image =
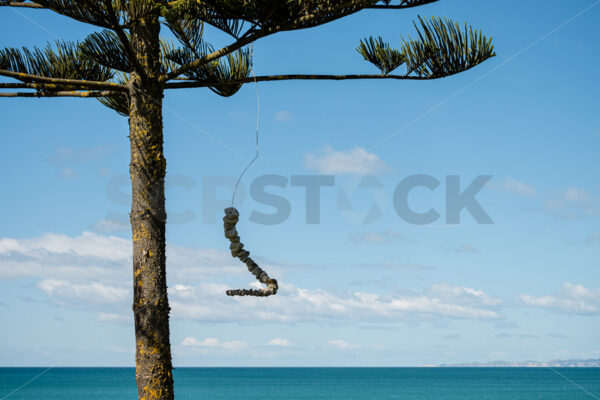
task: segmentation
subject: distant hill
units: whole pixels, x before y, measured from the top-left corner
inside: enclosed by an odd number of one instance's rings
[[[437,367],[534,367],[571,367],[575,368],[578,367],[583,368],[596,367],[600,367],[600,359],[572,359],[568,360],[553,360],[545,362],[528,360],[530,361],[515,362],[499,361],[494,361],[486,363],[482,363],[476,362],[472,363],[450,364],[442,364]]]

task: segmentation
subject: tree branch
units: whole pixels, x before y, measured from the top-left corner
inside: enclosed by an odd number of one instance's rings
[[[0,89],[19,88],[35,88],[32,83],[0,83]]]
[[[9,2],[1,1],[0,2],[0,6],[16,7],[27,8],[42,9],[46,9],[46,7],[36,3],[29,2],[7,1]]]
[[[266,30],[259,30],[252,34],[241,38],[231,44],[182,66],[175,70],[159,77],[159,82],[164,82],[173,79],[190,70],[198,67],[209,62],[224,56],[238,49],[259,39],[278,32],[280,31],[294,29],[290,27],[300,22],[305,23],[316,16],[312,15],[307,15],[299,18],[288,25],[288,29],[284,29],[284,27],[273,27]]]
[[[126,92],[128,91],[127,86],[115,83],[83,80],[69,79],[55,78],[45,77],[0,69],[0,75],[10,77],[25,82],[36,82],[60,85],[71,85],[87,89],[106,89],[115,91]]]
[[[41,83],[26,83],[0,83],[0,89],[32,89],[50,91],[67,91],[82,90],[86,90],[87,88],[80,85],[64,85]]]
[[[339,18],[343,17],[367,8],[375,7],[377,6],[361,6],[361,4],[369,2],[366,0],[351,0],[326,9],[321,9],[318,13],[308,14],[302,16],[282,26],[276,26],[257,31],[253,34],[239,39],[235,42],[203,57],[197,59],[169,73],[159,77],[159,82],[166,82],[179,76],[190,70],[226,55],[238,49],[259,39],[273,34],[278,32],[294,30],[320,25],[319,18],[323,16],[340,10],[346,8],[356,7],[356,10],[341,15]],[[408,4],[394,6],[383,6],[391,8],[409,8]],[[416,0],[421,5],[439,0]],[[412,8],[417,5],[411,5]],[[326,22],[334,21],[332,20]]]
[[[233,85],[241,83],[245,83],[258,82],[273,81],[296,80],[353,80],[376,79],[412,80],[431,80],[441,78],[443,76],[435,77],[424,77],[405,75],[392,75],[370,74],[350,74],[344,75],[322,74],[288,74],[284,75],[274,75],[249,77],[239,80],[233,80],[218,82],[196,81],[186,81],[170,82],[165,84],[165,89],[177,89],[216,86],[223,85]]]
[[[259,31],[255,34],[242,38],[231,44],[182,66],[171,72],[160,76],[157,80],[162,83],[175,78],[184,73],[190,70],[198,67],[209,62],[224,56],[258,39],[271,34],[264,31]]]
[[[102,3],[101,0],[90,1],[86,0],[70,0],[70,4],[65,0],[61,3],[50,0],[37,0],[38,3],[21,0],[9,1],[11,0],[0,0],[0,6],[25,7],[43,9],[48,9],[58,14],[63,15],[80,22],[109,29],[114,30],[112,24],[106,19],[105,10],[101,9],[97,3]],[[117,25],[123,28],[123,25]]]
[[[0,92],[0,97],[26,97],[30,98],[53,97],[70,97],[91,98],[104,97],[118,95],[123,95],[123,92],[117,91],[84,91],[86,92],[78,91],[50,91],[46,92],[22,92],[4,93]]]
[[[367,9],[406,9],[420,6],[433,3],[440,0],[421,0],[419,1],[404,1],[400,4],[392,5],[386,5],[382,4],[365,7]]]

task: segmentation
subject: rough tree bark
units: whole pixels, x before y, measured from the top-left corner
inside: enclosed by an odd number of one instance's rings
[[[133,273],[134,293],[133,308],[135,323],[136,353],[136,379],[139,400],[173,400],[173,388],[172,365],[169,332],[169,307],[167,295],[165,240],[166,213],[165,208],[164,182],[166,162],[163,152],[162,102],[163,86],[156,80],[160,73],[159,24],[158,13],[152,13],[140,19],[131,28],[131,39],[132,47],[143,72],[131,72],[129,84],[130,107],[129,116],[131,153],[130,171],[132,184],[132,207],[130,216],[133,240]]]

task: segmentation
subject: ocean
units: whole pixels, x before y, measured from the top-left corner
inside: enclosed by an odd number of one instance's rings
[[[268,400],[275,399],[298,400],[325,399],[329,400],[374,399],[433,400],[591,400],[600,398],[600,368],[358,368],[177,368],[174,372],[176,400],[221,399]],[[0,400],[34,399],[39,400],[79,400],[136,399],[135,372],[133,368],[52,368],[43,373],[46,368],[0,368]]]

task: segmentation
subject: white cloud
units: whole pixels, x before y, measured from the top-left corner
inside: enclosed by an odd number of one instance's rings
[[[317,288],[301,288],[286,282],[281,270],[276,269],[273,261],[262,265],[281,281],[280,292],[266,301],[262,298],[244,297],[231,298],[225,295],[226,289],[258,285],[239,264],[226,251],[167,246],[167,257],[169,268],[169,295],[173,318],[201,321],[226,322],[274,322],[279,323],[312,322],[337,323],[402,321],[408,319],[430,320],[443,318],[494,319],[500,318],[501,301],[479,290],[447,284],[435,284],[424,290],[400,292],[396,290],[386,295],[361,291],[351,291],[336,294]],[[131,245],[129,240],[89,233],[74,237],[49,233],[34,239],[0,239],[0,280],[30,278],[38,280],[35,287],[46,294],[51,301],[66,307],[86,307],[101,313],[98,319],[106,322],[123,323],[117,316],[130,314],[131,300]]]
[[[4,238],[0,239],[0,280],[15,279],[26,277],[66,281],[76,283],[99,282],[116,286],[123,287],[124,282],[130,281],[131,261],[131,246],[130,241],[110,236],[103,236],[87,232],[75,238],[60,234],[45,234],[39,237],[30,239],[16,239]]]
[[[245,266],[231,256],[230,252],[216,249],[198,249],[171,245],[167,245],[167,261],[171,273],[170,277],[171,281],[175,283],[205,282],[211,278],[224,276],[226,277],[249,276]],[[262,265],[270,272],[276,273],[278,270],[270,264]]]
[[[238,351],[243,349],[247,347],[248,343],[238,340],[227,342],[222,342],[216,338],[207,338],[201,341],[193,337],[186,337],[181,344],[182,346],[187,347],[203,348],[212,349],[218,349],[230,351]]]
[[[336,150],[327,144],[324,148],[314,153],[305,154],[305,168],[316,171],[322,174],[349,174],[364,175],[381,173],[390,171],[392,169],[384,163],[376,154],[369,152],[363,148],[358,146],[349,150]]]
[[[87,283],[94,281],[127,284],[131,281],[132,249],[131,240],[88,232],[85,232],[79,236],[73,237],[61,234],[45,234],[37,238],[29,239],[20,239],[4,238],[0,239],[0,280],[24,277],[36,277],[44,279],[56,279]],[[230,256],[229,252],[212,249],[196,249],[167,245],[167,253],[170,277],[179,282],[200,281],[205,280],[210,276],[220,275],[233,276],[246,274],[242,267]]]
[[[133,324],[132,318],[128,315],[112,313],[100,312],[97,317],[96,320],[100,322],[107,322],[116,324],[124,326],[128,326]]]
[[[329,346],[335,347],[344,350],[356,349],[360,346],[353,344],[341,339],[334,339],[336,340],[331,340],[326,343]]]
[[[526,197],[532,197],[536,195],[536,190],[534,186],[526,184],[520,181],[510,177],[498,184],[494,185],[501,190],[506,192],[515,194]]]
[[[67,304],[74,305],[84,303],[99,305],[108,304],[119,304],[124,302],[131,298],[127,289],[97,283],[85,284],[75,284],[68,281],[51,279],[47,279],[37,283],[37,286],[45,292],[54,300],[62,304]]]
[[[533,307],[538,307],[559,313],[591,315],[600,313],[600,288],[596,289],[591,289],[581,284],[564,283],[561,291],[555,294],[542,296],[537,297],[529,294],[523,294],[519,295],[519,299],[522,304]]]
[[[217,347],[219,344],[219,340],[215,338],[207,338],[202,341],[200,341],[197,339],[193,337],[187,337],[182,341],[182,346],[208,347]]]
[[[97,233],[110,233],[127,231],[130,229],[130,225],[126,223],[120,221],[114,220],[108,220],[100,220],[93,224],[90,228],[93,231]]]
[[[570,187],[556,197],[546,201],[545,205],[547,210],[556,214],[568,217],[573,217],[595,215],[600,214],[600,197],[592,195],[591,193],[584,189],[575,187]]]
[[[570,187],[564,192],[562,197],[567,201],[572,202],[586,202],[591,200],[591,196],[586,190],[574,187]]]
[[[119,238],[112,236],[104,236],[85,232],[81,235],[76,237],[71,237],[66,235],[49,233],[33,239],[18,239],[4,238],[0,239],[0,255],[5,256],[18,255],[22,258],[30,258],[38,260],[45,260],[55,255],[68,255],[74,257],[100,258],[112,261],[121,261],[130,258],[131,254],[131,245],[129,240]]]
[[[38,280],[34,287],[46,294],[50,301],[64,307],[75,308],[87,308],[99,312],[98,321],[122,324],[125,319],[116,316],[130,316],[131,308],[132,268],[131,241],[112,236],[105,236],[85,231],[82,235],[74,237],[60,234],[45,234],[37,238],[23,239],[0,238],[0,281],[24,278],[32,278]],[[167,253],[169,264],[169,280],[186,283],[210,280],[214,276],[234,277],[248,274],[227,252],[211,249],[191,249],[167,245]]]
[[[267,345],[271,346],[288,347],[292,345],[292,343],[287,339],[281,338],[277,337],[279,338],[274,338],[270,340],[267,344]]]
[[[222,294],[229,286],[217,284],[201,284],[195,287],[172,288],[170,295],[174,317],[203,321],[226,322],[240,321],[291,322],[334,322],[369,321],[382,322],[401,321],[407,318],[431,319],[436,318],[500,319],[498,309],[502,302],[498,299],[488,295],[482,291],[445,284],[436,284],[424,291],[394,294],[386,296],[365,292],[350,292],[340,295],[335,295],[321,289],[302,289],[289,284],[281,283],[279,293],[267,302],[254,298],[241,298],[227,299]]]
[[[288,122],[293,121],[294,117],[292,113],[286,110],[280,110],[275,113],[274,117],[277,122]]]

